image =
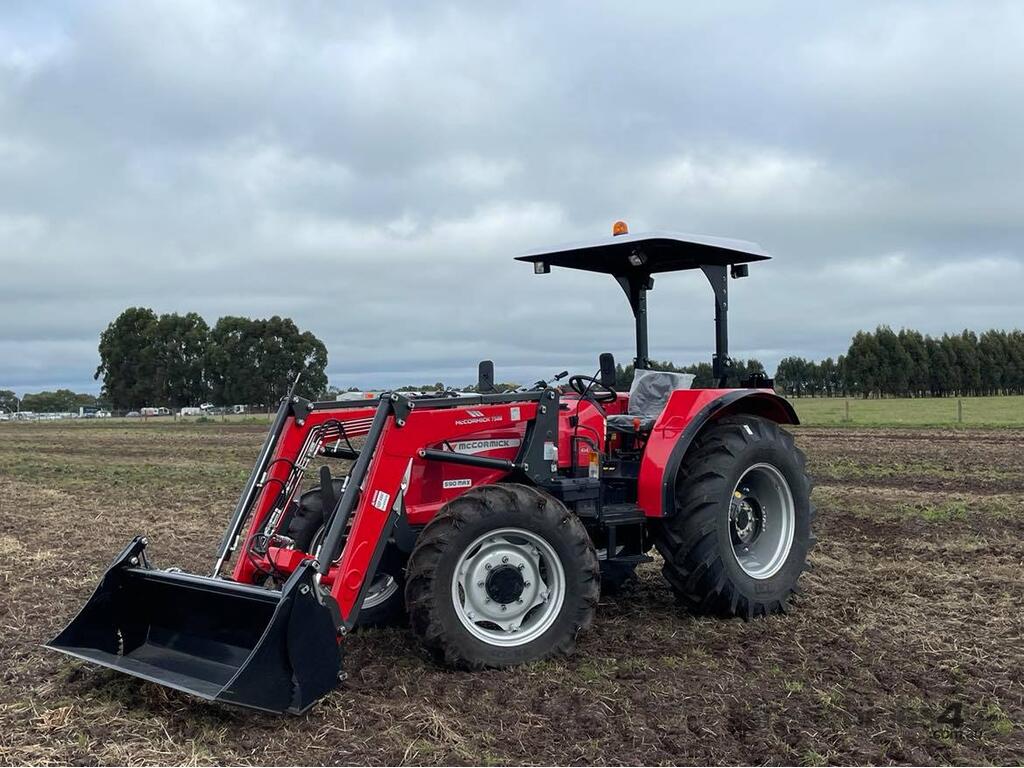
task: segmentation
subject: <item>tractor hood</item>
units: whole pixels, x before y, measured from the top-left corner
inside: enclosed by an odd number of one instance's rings
[[[515,258],[521,261],[534,263],[536,272],[546,272],[553,266],[597,272],[626,277],[701,268],[706,265],[728,266],[766,260],[771,257],[757,244],[752,242],[711,236],[666,232],[651,232],[636,234],[624,234],[532,252]]]

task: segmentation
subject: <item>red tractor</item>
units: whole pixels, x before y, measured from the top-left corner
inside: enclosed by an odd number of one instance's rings
[[[682,604],[693,610],[749,619],[785,610],[812,546],[810,488],[803,455],[781,425],[798,422],[793,409],[762,376],[728,389],[727,279],[746,276],[749,263],[769,258],[757,245],[741,241],[663,233],[622,235],[520,257],[542,275],[557,267],[608,273],[622,285],[634,313],[636,333],[635,375],[628,393],[616,391],[613,356],[602,353],[597,376],[570,375],[564,388],[540,381],[530,390],[495,392],[492,363],[481,362],[478,393],[422,396],[387,393],[375,401],[312,402],[291,393],[283,400],[225,532],[210,576],[152,567],[145,537],[136,537],[113,562],[89,602],[48,647],[201,697],[278,712],[301,712],[336,685],[346,636],[360,623],[384,621],[407,613],[412,631],[437,658],[463,669],[509,665],[572,652],[578,634],[592,623],[601,587],[621,583],[654,547],[664,560],[663,573]],[[714,289],[716,338],[713,373],[718,388],[693,389],[688,375],[649,370],[646,303],[655,273],[701,269]],[[318,456],[351,460],[339,478],[322,466],[315,484],[303,478]]]

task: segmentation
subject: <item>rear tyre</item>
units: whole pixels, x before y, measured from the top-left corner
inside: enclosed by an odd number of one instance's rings
[[[810,499],[811,484],[805,470],[805,458],[790,434],[771,421],[753,415],[721,418],[701,434],[686,456],[675,481],[676,512],[655,530],[655,544],[665,563],[662,571],[681,603],[696,612],[749,618],[785,611],[802,572],[807,568],[807,556],[815,541],[810,530],[814,512]]]
[[[452,666],[471,669],[507,666],[573,652],[578,633],[591,625],[599,596],[600,576],[596,554],[584,525],[559,502],[531,487],[512,483],[474,488],[445,505],[421,533],[408,563],[405,595],[412,630],[435,657]]]
[[[389,543],[384,550],[356,622],[356,627],[377,627],[399,625],[405,622],[404,585],[404,568],[407,555]],[[311,553],[315,552],[325,532],[323,502],[319,487],[314,487],[301,496],[298,506],[286,527],[286,534],[295,541],[295,547]],[[333,480],[335,498],[340,498],[343,491],[343,479]]]

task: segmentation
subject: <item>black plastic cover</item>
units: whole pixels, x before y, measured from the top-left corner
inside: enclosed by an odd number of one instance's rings
[[[730,265],[767,260],[771,256],[756,243],[720,237],[670,232],[651,232],[642,234],[613,236],[599,240],[566,245],[534,252],[515,258],[531,263],[606,273],[618,276],[642,275],[699,268],[705,265]]]

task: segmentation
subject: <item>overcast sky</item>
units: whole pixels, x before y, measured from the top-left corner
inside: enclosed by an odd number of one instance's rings
[[[479,358],[494,359],[499,380],[529,380],[564,369],[592,373],[602,350],[630,362],[633,324],[621,290],[607,277],[562,271],[539,277],[511,257],[534,248],[604,235],[619,217],[635,232],[656,228],[756,240],[775,257],[732,286],[732,352],[773,366],[787,353],[817,358],[844,352],[853,331],[883,323],[932,332],[1022,326],[1024,276],[1024,3],[537,3],[467,4],[290,2],[32,2],[0,4],[0,387],[22,392],[61,386],[96,392],[97,339],[106,324],[127,306],[200,313],[212,324],[220,315],[289,316],[327,343],[331,384],[368,387],[430,381],[471,382]],[[685,363],[709,358],[713,343],[711,294],[702,276],[686,273],[660,278],[651,298],[651,356]]]

